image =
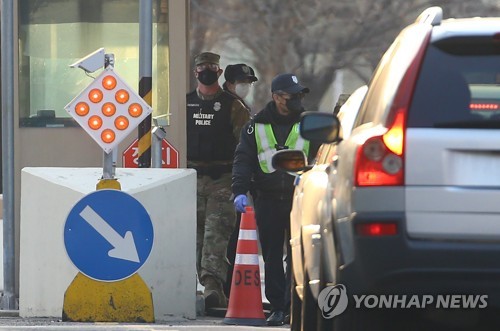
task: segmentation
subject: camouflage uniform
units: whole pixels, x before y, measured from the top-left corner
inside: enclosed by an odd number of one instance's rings
[[[222,285],[225,281],[229,262],[226,257],[227,244],[235,224],[235,213],[231,198],[232,194],[231,190],[233,154],[239,139],[241,128],[249,119],[249,113],[243,104],[232,95],[224,91],[220,88],[213,94],[205,95],[200,92],[199,88],[187,95],[187,167],[196,169],[198,178],[197,187],[197,271],[200,283],[205,286],[205,307],[211,307],[216,306],[220,307],[227,306],[227,300],[222,289]],[[196,76],[201,84],[204,79],[212,78],[217,68],[213,66],[209,68],[206,63],[219,65],[219,55],[213,53],[205,52],[195,57],[195,65],[204,64],[201,71],[196,71],[197,75],[209,74],[209,76]],[[215,84],[210,80],[207,86]]]
[[[197,271],[199,280],[202,285],[205,285],[205,277],[208,275],[215,276],[220,284],[224,284],[226,280],[226,276],[229,263],[226,257],[226,251],[228,242],[234,227],[236,215],[232,201],[232,193],[231,188],[232,178],[231,173],[232,159],[231,163],[214,161],[209,163],[193,161],[188,161],[188,167],[197,169],[198,174],[197,187]],[[235,99],[231,112],[231,121],[233,125],[232,131],[233,135],[239,139],[241,129],[245,123],[249,120],[250,116],[248,111],[241,102]],[[214,177],[203,173],[200,169],[207,167],[218,167],[218,166],[227,168],[225,172]]]
[[[235,211],[231,198],[231,173],[225,173],[220,178],[213,180],[208,176],[199,176],[197,184],[197,217],[198,221],[197,226],[197,270],[201,284],[207,275],[214,276],[223,283],[226,279],[228,263],[226,256],[226,249],[229,238],[234,227],[235,219]]]

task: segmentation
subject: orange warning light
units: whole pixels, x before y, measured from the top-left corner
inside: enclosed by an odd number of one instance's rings
[[[105,89],[110,90],[114,89],[116,86],[117,85],[117,81],[115,77],[110,75],[106,76],[105,76],[102,81],[102,85]]]
[[[95,103],[99,103],[103,98],[103,93],[101,90],[97,89],[93,89],[89,92],[88,96],[91,102]]]
[[[80,116],[86,116],[89,112],[90,108],[88,104],[85,102],[80,102],[76,104],[75,109],[75,113]]]
[[[115,120],[114,122],[115,126],[118,130],[125,130],[129,125],[129,120],[124,116],[118,116]]]
[[[101,136],[102,141],[106,143],[112,143],[115,139],[115,134],[113,130],[109,129],[106,129],[102,131]]]
[[[117,91],[115,95],[115,98],[118,103],[122,104],[126,103],[129,99],[129,94],[126,90],[122,89],[121,89]]]
[[[69,103],[64,108],[104,151],[108,153],[125,139],[129,135],[131,130],[137,127],[144,118],[152,112],[151,106],[138,94],[131,88],[126,83],[112,68],[105,68],[80,94]]]
[[[142,115],[143,111],[143,110],[142,106],[137,103],[133,103],[129,106],[128,111],[131,117],[138,117]]]
[[[90,117],[88,121],[88,125],[91,129],[96,130],[97,130],[101,127],[103,123],[102,118],[96,115],[94,115]]]
[[[106,102],[102,107],[102,112],[105,116],[109,117],[114,115],[116,112],[116,107],[113,103],[109,102]]]

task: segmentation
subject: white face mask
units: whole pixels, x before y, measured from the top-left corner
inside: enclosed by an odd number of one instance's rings
[[[240,98],[244,99],[249,93],[251,84],[247,83],[237,83],[235,87],[235,92]]]

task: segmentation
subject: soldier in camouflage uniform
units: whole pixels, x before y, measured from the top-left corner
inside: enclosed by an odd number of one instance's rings
[[[204,295],[206,308],[217,307],[227,307],[227,299],[223,292],[222,286],[226,279],[228,264],[226,253],[227,244],[235,223],[235,213],[231,198],[231,175],[233,155],[240,135],[241,128],[249,119],[249,112],[239,100],[232,95],[224,91],[219,85],[218,80],[223,71],[219,65],[220,55],[208,52],[204,52],[196,56],[194,72],[198,82],[197,88],[187,95],[187,155],[188,167],[196,169],[198,178],[197,184],[197,270],[199,281],[205,288]]]

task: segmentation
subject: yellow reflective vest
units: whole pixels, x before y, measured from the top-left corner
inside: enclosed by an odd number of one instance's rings
[[[255,135],[258,157],[261,170],[265,173],[271,173],[277,170],[272,167],[272,157],[277,151],[277,143],[271,124],[255,123]],[[309,141],[302,138],[299,133],[299,123],[295,123],[286,140],[285,145],[288,149],[302,150],[307,156],[309,151]]]

